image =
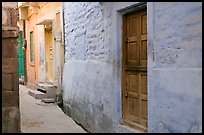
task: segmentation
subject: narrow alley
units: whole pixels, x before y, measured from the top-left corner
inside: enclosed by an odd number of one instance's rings
[[[56,103],[42,103],[40,99],[36,99],[34,98],[28,94],[29,89],[25,86],[23,85],[19,85],[20,106],[21,122],[21,132],[24,133],[73,133],[83,133],[87,132],[85,131],[78,125],[68,116],[62,111]]]
[[[2,133],[9,133],[202,133],[202,128],[202,8],[202,2],[2,2]]]

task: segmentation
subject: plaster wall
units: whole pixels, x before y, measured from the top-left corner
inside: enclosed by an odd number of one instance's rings
[[[121,86],[122,28],[122,15],[128,12],[139,9],[141,3],[135,2],[119,2],[115,3],[109,2],[82,2],[76,3],[74,2],[64,3],[65,49],[65,63],[63,75],[63,99],[64,111],[78,123],[91,132],[141,132],[127,127],[121,124],[122,113],[121,98]],[[202,71],[202,60],[201,56],[202,52],[202,29],[202,3],[153,3],[147,4],[148,48],[148,132],[202,132],[202,95],[202,79],[201,75]]]
[[[38,35],[38,30],[39,30],[37,25],[37,14],[31,14],[33,15],[29,17],[29,20],[26,20],[26,38],[27,42],[26,53],[26,58],[27,69],[28,83],[28,87],[35,89],[38,81],[39,76],[38,71],[39,73],[39,49],[38,40],[39,42]],[[30,49],[30,32],[33,32],[33,36],[34,52],[34,62],[31,62]]]
[[[148,48],[148,96],[148,126],[149,132],[202,132],[202,3],[198,2],[193,3],[191,2],[165,2],[163,3],[157,2],[155,3],[148,3]]]
[[[57,41],[53,39],[57,37],[56,23],[56,13],[59,12],[62,17],[62,2],[44,2],[42,3],[38,3],[38,4],[40,8],[38,11],[38,22],[40,22],[47,19],[52,19],[52,39],[53,57],[53,74],[54,78],[53,83],[57,85],[59,84],[57,84],[59,80],[58,76],[62,75],[61,74],[61,70],[57,70],[60,68],[61,68],[61,59],[65,59],[63,58],[62,58],[59,52],[60,48],[61,45],[57,45],[56,42]],[[40,76],[40,81],[42,82],[46,81],[47,73],[46,66],[45,61],[46,63],[45,56],[45,41],[44,26],[42,25],[38,25],[39,29],[38,33],[40,41],[39,39],[38,43],[39,41],[40,51],[40,72],[39,70]],[[62,19],[61,21],[61,27],[62,25]]]
[[[121,60],[122,52],[121,48],[122,38],[122,17],[126,8],[134,6],[138,2],[119,2],[115,3],[111,2],[84,2],[76,3],[72,2],[68,3],[64,2],[65,44],[65,63],[63,77],[63,95],[64,111],[73,118],[85,128],[91,132],[141,132],[124,127],[121,123],[122,114],[121,101]]]
[[[52,33],[53,59],[54,64],[53,65],[53,74],[54,78],[53,83],[57,85],[59,85],[59,80],[61,83],[61,66],[62,66],[61,62],[64,58],[60,56],[59,50],[63,49],[63,47],[60,43],[60,45],[56,45],[56,41],[53,39],[57,36],[56,25],[56,13],[60,11],[61,17],[62,15],[62,2],[45,2],[41,3],[37,3],[38,7],[36,6],[34,9],[31,5],[32,8],[28,7],[29,14],[28,15],[28,20],[26,20],[26,29],[27,49],[27,62],[28,82],[28,87],[35,88],[37,83],[40,82],[46,82],[47,80],[47,74],[45,54],[45,42],[44,25],[35,25],[42,21],[48,19],[52,19]],[[33,65],[30,61],[30,32],[33,31],[34,38],[35,54],[35,62]],[[21,29],[22,28],[22,24],[20,19],[19,21],[19,25]],[[61,28],[62,26],[62,18],[61,19]]]

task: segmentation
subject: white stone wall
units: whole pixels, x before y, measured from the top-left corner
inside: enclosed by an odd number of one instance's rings
[[[76,2],[72,3],[65,3],[65,37],[67,37],[65,41],[66,49],[65,57],[65,61],[70,60],[94,60],[107,61],[108,57],[108,47],[110,39],[111,29],[111,20],[106,18],[110,18],[112,16],[104,16],[102,10],[103,10],[101,6],[98,2],[93,2],[85,3],[87,2],[81,3]]]
[[[72,111],[70,115],[76,120],[89,130],[95,132],[105,130],[105,128],[110,131],[113,124],[111,117],[106,116],[108,112],[111,108],[111,100],[109,95],[113,95],[111,90],[114,86],[110,83],[113,82],[113,67],[111,63],[107,63],[107,61],[111,61],[114,59],[109,57],[110,53],[109,52],[111,33],[111,15],[104,17],[103,7],[97,2],[75,2],[71,3],[67,2],[69,3],[64,3],[65,33],[65,57],[64,80],[64,89],[63,98],[65,106],[69,106]],[[104,122],[100,121],[103,119],[107,121]],[[109,127],[105,126],[106,123]]]

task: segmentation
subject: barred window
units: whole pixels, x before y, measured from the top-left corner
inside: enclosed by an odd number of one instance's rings
[[[34,45],[33,36],[33,32],[34,31],[30,32],[30,59],[31,63],[35,64],[34,63]]]

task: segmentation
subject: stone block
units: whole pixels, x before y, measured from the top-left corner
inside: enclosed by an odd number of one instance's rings
[[[41,99],[46,97],[46,94],[36,90],[29,90],[28,94],[35,98],[36,99]]]
[[[12,74],[2,74],[2,82],[3,88],[2,86],[4,92],[4,90],[8,90],[12,91]]]
[[[14,133],[21,132],[20,127],[20,112],[18,107],[3,107],[2,110],[2,116],[5,116],[3,117],[2,118],[2,132],[5,133]]]

